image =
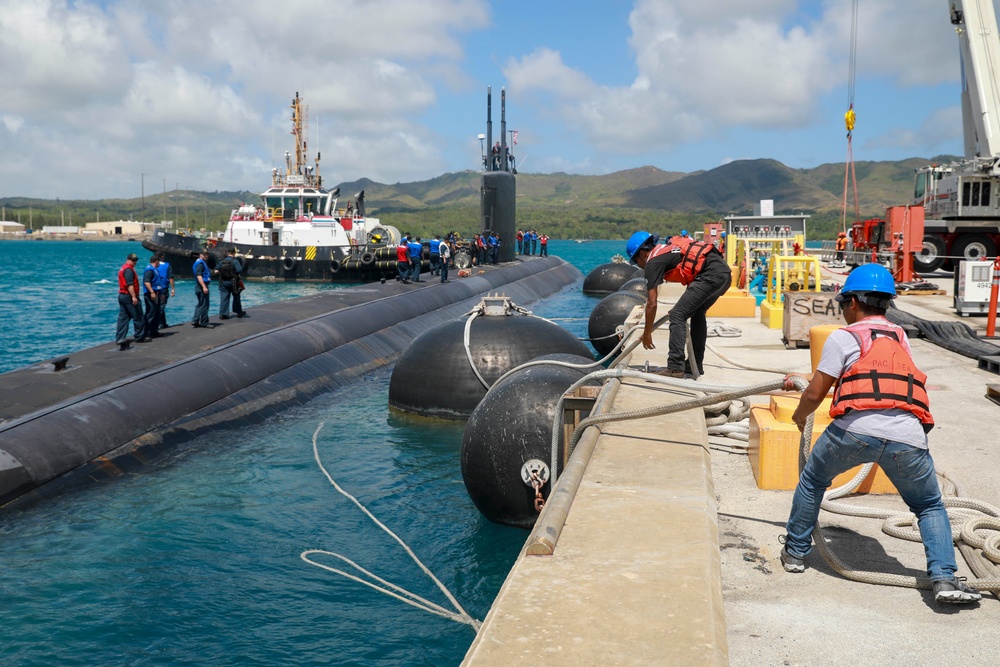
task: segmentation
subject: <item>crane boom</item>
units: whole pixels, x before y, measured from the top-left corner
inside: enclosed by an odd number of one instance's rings
[[[965,155],[966,159],[1000,157],[1000,40],[993,0],[950,0],[950,17],[959,38],[961,63],[963,78],[962,100]]]

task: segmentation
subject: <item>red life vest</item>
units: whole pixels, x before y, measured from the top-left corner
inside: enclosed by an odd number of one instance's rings
[[[409,261],[409,255],[408,246],[404,243],[403,243],[397,247],[397,262],[408,263]]]
[[[858,341],[860,352],[858,360],[844,371],[837,384],[829,416],[836,418],[855,410],[881,410],[895,408],[909,411],[919,418],[926,433],[933,429],[934,421],[929,409],[929,399],[926,389],[926,375],[915,366],[904,331],[881,317],[869,317],[844,328]]]
[[[696,241],[688,237],[673,237],[668,244],[656,245],[648,256],[647,261],[657,256],[667,253],[678,252],[684,254],[679,264],[664,275],[664,282],[678,282],[686,286],[692,282],[702,270],[708,253],[716,249],[712,244]]]
[[[132,285],[134,288],[136,296],[139,294],[139,282],[135,268],[127,262],[119,268],[118,276],[119,294],[128,294],[129,290],[128,289],[129,285],[125,278],[124,273],[126,269],[132,269],[133,273],[133,278]]]

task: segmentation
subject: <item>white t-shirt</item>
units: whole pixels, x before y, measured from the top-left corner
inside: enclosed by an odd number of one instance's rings
[[[924,449],[928,448],[927,436],[918,417],[912,413],[902,409],[895,408],[883,410],[854,410],[834,420],[834,424],[845,431],[882,438]],[[860,347],[854,336],[843,328],[830,334],[823,348],[821,360],[817,366],[817,370],[838,379],[848,367],[860,358]]]

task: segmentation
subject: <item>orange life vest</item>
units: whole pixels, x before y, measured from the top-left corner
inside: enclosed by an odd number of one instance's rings
[[[846,250],[848,242],[847,238],[842,236],[837,238],[836,245],[836,251],[842,251]]]
[[[133,273],[133,278],[132,285],[134,289],[135,296],[139,294],[139,282],[135,268],[126,261],[118,271],[119,294],[129,294],[129,284],[125,278],[124,273],[126,269],[132,269]]]
[[[881,410],[895,408],[907,410],[919,418],[926,433],[933,429],[934,421],[929,409],[929,399],[926,389],[926,375],[915,366],[903,330],[880,317],[864,319],[845,328],[859,342],[860,354],[858,360],[844,371],[837,384],[829,415],[834,418],[844,415],[853,410]]]
[[[712,251],[719,252],[712,244],[694,240],[688,237],[673,237],[669,243],[655,246],[648,256],[647,261],[662,254],[675,252],[684,254],[678,265],[664,275],[664,282],[678,282],[686,286],[692,282],[702,270],[708,253]]]

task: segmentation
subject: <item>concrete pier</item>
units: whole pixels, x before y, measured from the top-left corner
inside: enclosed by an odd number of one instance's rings
[[[605,425],[553,555],[519,557],[464,661],[468,665],[507,665],[533,659],[548,665],[815,665],[882,664],[941,665],[1000,659],[994,628],[1000,624],[1000,602],[988,594],[981,603],[967,606],[936,605],[929,591],[858,584],[834,573],[816,552],[808,558],[806,574],[785,574],[778,559],[792,492],[758,490],[746,456],[711,449],[727,440],[706,435],[700,410],[671,415]],[[938,424],[929,437],[937,468],[961,482],[966,495],[1000,505],[1000,442],[992,432],[1000,407],[985,398],[985,385],[1000,378],[977,368],[977,363],[922,340],[911,340],[916,363],[929,377],[932,409]],[[923,576],[925,564],[921,545],[882,535],[879,521],[823,513],[820,518],[834,551],[856,568]],[[784,371],[810,372],[809,349],[785,350],[780,333],[748,318],[709,319],[742,329],[738,338],[709,338],[709,344],[728,359],[744,365]],[[709,350],[703,383],[750,385],[778,379],[781,375],[739,369]],[[647,382],[625,381],[611,410],[632,409],[678,400],[679,396]],[[948,297],[900,297],[896,302],[905,310],[932,320],[956,319]],[[655,351],[636,350],[629,365],[666,365],[667,331],[654,332]],[[862,496],[849,502],[906,511],[898,496]],[[682,292],[672,285],[661,290],[661,314]],[[961,576],[973,576],[957,551]],[[950,276],[934,281],[950,291]],[[983,328],[983,320],[960,319]]]

